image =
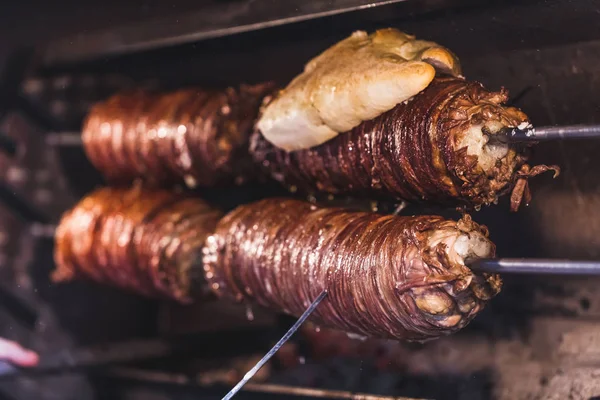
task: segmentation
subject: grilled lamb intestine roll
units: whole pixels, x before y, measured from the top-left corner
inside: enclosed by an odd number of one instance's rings
[[[154,191],[135,187],[131,189],[101,188],[84,197],[74,208],[64,214],[56,231],[54,256],[56,268],[51,277],[56,283],[82,278],[118,287],[145,296],[174,300],[183,303],[191,302],[205,288],[201,261],[203,244],[207,236],[212,233],[221,214],[200,199],[162,190]]]
[[[517,210],[523,196],[529,201],[527,178],[549,169],[559,170],[555,167],[538,166],[531,169],[526,164],[525,148],[494,139],[504,128],[530,125],[527,116],[516,108],[503,106],[508,98],[507,91],[489,92],[481,84],[454,77],[441,77],[435,78],[428,87],[408,101],[399,104],[391,110],[348,131],[316,147],[290,152],[276,147],[264,138],[259,129],[254,133],[251,143],[251,151],[254,158],[273,178],[291,188],[311,193],[321,192],[442,204],[476,207],[496,202],[498,197],[517,187],[512,197],[512,209]]]
[[[217,184],[240,183],[249,178],[254,170],[252,160],[248,153],[249,137],[263,97],[272,88],[270,83],[251,86],[243,85],[238,89],[229,89],[222,91],[211,91],[200,89],[189,89],[166,93],[154,93],[140,90],[116,95],[93,107],[84,123],[82,136],[85,151],[90,161],[104,176],[109,182],[126,183],[139,179],[153,185],[161,185],[185,181],[188,186],[211,186]]]
[[[301,201],[285,199],[268,199],[237,208],[228,214],[218,223],[215,233],[207,238],[204,257],[205,276],[212,290],[219,296],[249,301],[296,316],[300,316],[323,289],[328,291],[327,296],[312,314],[312,320],[318,324],[361,335],[417,341],[432,339],[455,332],[465,326],[502,287],[499,275],[474,272],[464,264],[472,259],[494,256],[495,246],[487,237],[487,230],[466,216],[457,222],[436,216],[404,217],[363,212],[355,212],[340,208],[323,208]]]

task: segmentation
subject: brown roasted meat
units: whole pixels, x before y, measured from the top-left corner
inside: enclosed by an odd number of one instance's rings
[[[477,208],[497,201],[498,197],[510,191],[512,208],[516,210],[524,198],[527,203],[530,198],[527,182],[530,177],[555,167],[538,166],[531,168],[527,165],[524,145],[513,145],[501,140],[502,128],[529,125],[529,120],[520,110],[502,105],[507,99],[507,92],[490,92],[478,83],[452,77],[438,77],[420,93],[383,114],[310,149],[288,152],[273,145],[257,129],[251,137],[260,102],[274,92],[272,85],[266,84],[223,91],[183,90],[162,95],[139,92],[117,95],[93,108],[86,121],[83,132],[84,148],[90,160],[110,182],[130,182],[139,178],[153,185],[184,182],[189,186],[211,186],[244,182],[262,171],[293,190],[300,190],[312,194],[319,192],[377,199],[402,200]],[[301,129],[295,133],[300,141],[304,133]]]
[[[215,234],[207,238],[204,259],[207,282],[217,295],[241,301],[253,301],[276,310],[299,316],[323,290],[329,291],[327,296],[312,315],[312,320],[318,324],[365,336],[423,341],[452,333],[464,327],[501,288],[500,276],[483,273],[478,275],[464,264],[473,259],[494,256],[495,248],[488,238],[486,229],[465,216],[458,222],[435,216],[403,217],[363,212],[355,212],[340,208],[322,208],[300,201],[285,199],[269,199],[239,207],[228,214],[218,223]]]
[[[151,191],[138,188],[126,189],[102,188],[86,196],[72,209],[63,215],[55,235],[55,257],[56,269],[52,275],[53,281],[67,281],[78,278],[84,278],[122,288],[146,296],[170,299],[185,303],[191,301],[204,286],[201,259],[203,244],[207,236],[212,233],[221,213],[199,199],[166,191]]]
[[[84,124],[82,136],[85,151],[92,164],[102,173],[109,182],[130,182],[138,178],[155,185],[184,182],[191,186],[210,186],[223,183],[242,182],[252,174],[252,160],[248,153],[248,140],[263,97],[270,89],[270,83],[253,86],[242,86],[236,90],[231,88],[224,91],[210,91],[199,89],[189,89],[163,94],[140,91],[118,94],[93,107]]]
[[[402,199],[407,201],[478,207],[496,202],[499,196],[509,191],[520,181],[519,189],[512,197],[512,208],[517,209],[524,194],[528,201],[528,193],[525,186],[527,178],[545,170],[540,168],[529,170],[523,148],[498,140],[502,128],[529,125],[528,117],[516,108],[506,107],[507,92],[489,92],[481,84],[454,77],[437,77],[428,87],[408,101],[399,104],[391,110],[350,130],[318,146],[305,150],[287,152],[274,146],[256,130],[251,143],[251,151],[255,161],[274,178],[290,188],[312,193],[319,192],[356,195],[373,198]]]

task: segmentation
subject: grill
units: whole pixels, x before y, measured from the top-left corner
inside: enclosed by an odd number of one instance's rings
[[[215,302],[184,306],[149,300],[87,282],[50,284],[54,227],[61,214],[102,181],[83,153],[78,135],[82,120],[91,105],[125,88],[148,87],[169,90],[187,86],[218,87],[271,80],[285,85],[310,57],[357,29],[368,30],[391,26],[443,44],[459,54],[465,75],[491,88],[508,87],[512,99],[538,126],[568,126],[578,124],[600,124],[600,31],[596,26],[600,1],[476,1],[348,0],[321,1],[218,0],[177,3],[168,7],[145,3],[82,5],[60,11],[38,9],[30,19],[31,26],[16,27],[10,20],[3,22],[6,45],[0,88],[0,336],[15,340],[42,353],[42,365],[33,371],[7,370],[0,382],[0,399],[220,399],[287,329],[294,320],[260,309]],[[425,344],[351,340],[344,334],[306,325],[237,397],[241,399],[327,398],[336,399],[591,399],[600,397],[600,324],[600,294],[596,278],[539,274],[506,275],[504,289],[467,328],[451,336]],[[507,200],[473,214],[476,221],[487,225],[502,257],[600,260],[600,158],[600,141],[583,140],[546,140],[535,148],[535,162],[561,165],[563,172],[556,180],[544,175],[531,182],[534,198],[531,206],[509,216]],[[272,183],[206,191],[202,196],[228,210],[241,203],[287,192]],[[456,212],[421,206],[418,211],[456,217]],[[32,12],[13,6],[16,17]],[[47,30],[38,25],[45,14]]]

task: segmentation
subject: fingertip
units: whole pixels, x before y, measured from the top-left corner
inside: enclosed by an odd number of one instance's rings
[[[23,353],[19,360],[21,366],[27,367],[31,367],[37,365],[39,362],[39,356],[36,352],[29,350],[28,350],[24,352]]]

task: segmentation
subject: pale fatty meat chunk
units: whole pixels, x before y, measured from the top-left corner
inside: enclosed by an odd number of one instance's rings
[[[374,118],[391,109],[398,104],[409,99],[427,87],[437,71],[459,77],[462,72],[457,57],[449,50],[433,42],[416,40],[414,36],[390,28],[379,30],[370,35],[363,31],[358,31],[328,49],[307,63],[303,72],[299,75],[265,107],[257,125],[264,137],[274,145],[287,151],[306,149],[326,142],[339,134],[350,130],[363,122]]]

